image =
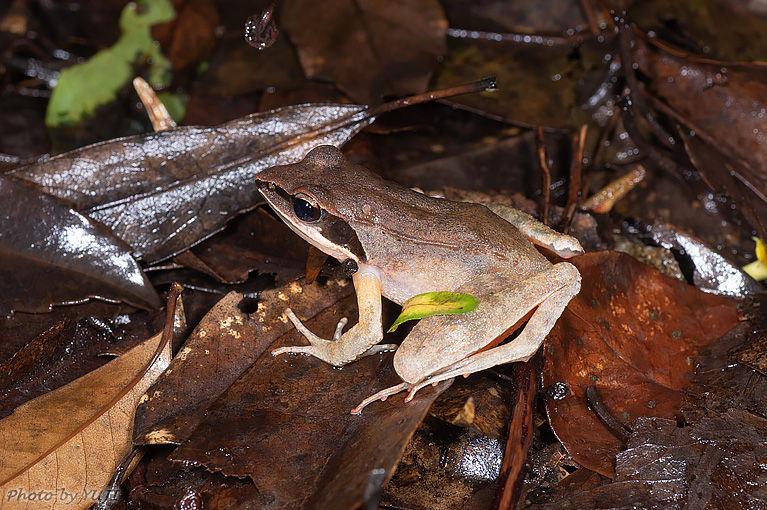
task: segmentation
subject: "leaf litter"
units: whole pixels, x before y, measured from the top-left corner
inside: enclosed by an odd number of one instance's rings
[[[183,309],[179,306],[170,306],[165,330],[140,344],[115,360],[62,387],[25,403],[15,409],[14,413],[0,421],[0,488],[2,508],[27,508],[31,501],[36,508],[51,508],[64,505],[82,509],[91,507],[109,480],[115,467],[132,447],[131,434],[136,406],[146,390],[167,367],[171,358],[172,324],[183,320]],[[172,304],[178,292],[170,294]]]
[[[759,424],[750,419],[748,415],[727,411],[731,408],[738,408],[738,406],[745,406],[752,413],[764,414],[763,407],[759,403],[760,388],[762,387],[760,376],[749,370],[739,365],[735,365],[734,367],[730,366],[723,368],[712,368],[704,374],[707,378],[706,380],[709,386],[701,385],[695,390],[699,400],[704,401],[705,405],[704,409],[715,409],[717,413],[723,413],[718,417],[720,418],[726,414],[728,419],[722,421],[725,427],[736,430],[741,426],[750,430],[755,431],[755,437],[763,437],[763,432]],[[612,506],[616,506],[620,503],[619,498],[623,496],[623,501],[632,492],[629,490],[619,490],[629,488],[638,488],[638,490],[644,487],[639,480],[641,477],[651,473],[647,470],[643,471],[641,475],[637,479],[636,472],[631,472],[631,466],[622,462],[619,457],[616,457],[616,473],[627,478],[621,480],[622,485],[612,486],[607,485],[608,480],[603,477],[597,476],[595,477],[586,470],[582,468],[561,484],[562,489],[569,487],[575,491],[570,495],[577,493],[579,489],[577,485],[579,481],[590,480],[593,482],[591,486],[593,499],[592,506],[606,506],[611,500],[616,503]],[[189,485],[185,489],[182,482],[181,489],[175,498],[166,499],[166,506],[172,506],[181,500],[182,496],[190,500],[194,500],[194,497],[203,498],[206,502],[206,506],[211,506],[217,504],[224,508],[228,497],[228,501],[232,501],[236,500],[236,496],[242,494],[253,494],[252,490],[253,486],[249,479],[245,479],[249,483],[244,483],[219,475],[212,475],[205,473],[204,468],[196,468],[196,472],[194,469],[181,470],[184,474],[192,473],[203,474],[210,485],[205,488],[201,485],[195,486],[199,492],[195,493],[192,489],[193,485]],[[699,426],[700,417],[685,411],[686,426],[681,428],[682,434],[677,436],[673,432],[672,422],[663,422],[661,418],[656,418],[653,426],[663,431],[659,435],[665,435],[668,440],[665,444],[670,444],[680,437],[684,440],[678,442],[680,443],[686,441],[684,434],[688,437],[692,437],[694,441],[711,441],[712,435],[706,435],[706,429],[701,427],[697,433],[693,430]],[[700,217],[707,226],[706,235],[700,235],[701,238],[705,238],[708,242],[712,242],[721,253],[723,249],[718,240],[729,235],[729,231],[723,234],[720,230],[720,221],[721,215],[709,215],[711,209],[712,201],[702,202],[705,207],[706,214],[701,214],[701,209],[695,210],[695,202],[692,202],[692,208],[688,204],[680,205],[678,196],[672,202],[672,209],[690,209],[696,217]],[[640,209],[654,209],[652,205],[648,206],[647,204],[653,204],[652,198],[657,190],[656,183],[662,182],[663,177],[658,175],[657,168],[648,168],[650,180],[649,186],[643,186],[643,191],[639,192],[631,192],[635,195],[640,195],[644,201],[640,201]],[[631,442],[632,433],[638,438],[643,437],[652,444],[659,445],[663,445],[663,438],[651,438],[642,427],[645,419],[639,419],[633,431],[629,436]],[[637,506],[649,506],[648,502],[653,501],[653,495],[647,491],[643,492],[639,491],[640,496],[630,501]],[[599,217],[599,227],[606,230],[615,225],[611,222],[616,220],[616,216],[612,213],[610,217]],[[166,481],[151,473],[146,473],[146,479],[151,480],[155,487],[164,485]],[[409,150],[406,142],[396,146],[396,156],[399,157]],[[689,462],[690,469],[686,473],[695,473],[699,480],[703,480],[706,472],[695,471],[695,467]],[[494,166],[493,170],[501,177],[503,173],[496,170],[500,169],[505,169],[509,163],[503,161],[499,164]],[[749,360],[753,360],[758,357],[758,343],[751,347],[757,349],[748,353]],[[696,486],[682,483],[675,486],[681,490],[695,490]],[[662,477],[655,477],[660,481],[660,485],[653,486],[656,493],[660,495],[664,478]],[[721,362],[726,359],[726,348],[724,352],[720,350],[715,356]],[[610,392],[605,393],[604,389],[600,389],[599,394],[603,400],[609,400],[610,396]],[[721,424],[713,423],[705,425],[711,430],[715,430]],[[141,489],[141,485],[142,475],[139,473],[135,475],[135,479],[139,482],[138,489]],[[574,57],[578,51],[582,56],[586,54],[582,46],[573,52]],[[683,459],[693,459],[695,452],[692,455],[687,453],[683,455]],[[494,22],[500,23],[498,15],[491,17]],[[620,413],[613,416],[619,420],[625,419]],[[711,342],[710,348],[713,349],[717,347],[718,342]],[[629,216],[634,215],[641,211],[634,210],[634,211],[629,210]],[[681,449],[666,449],[665,452],[682,451]],[[622,323],[610,325],[614,329],[623,325]],[[716,396],[714,389],[722,392],[722,395]],[[651,400],[644,400],[658,408],[657,402],[652,404]],[[678,425],[683,424],[677,419],[672,420]],[[586,500],[581,500],[584,504],[579,506],[583,506],[588,507]],[[729,249],[732,245],[724,244],[724,249]],[[523,89],[521,97],[523,103],[525,96]],[[710,234],[714,233],[714,241],[711,241]],[[753,492],[752,495],[758,498],[758,492]],[[641,284],[642,280],[641,278],[637,280],[637,285]],[[472,183],[471,178],[466,178],[466,182]],[[564,114],[563,118],[568,118],[569,112]],[[717,471],[716,468],[713,472],[721,474],[723,471]],[[726,443],[721,442],[717,445],[721,447]],[[658,214],[664,214],[664,210],[659,210]],[[572,76],[565,76],[566,80],[572,78]],[[656,480],[648,476],[648,480],[652,481]],[[681,187],[685,192],[688,193],[688,189]],[[604,488],[600,490],[599,485],[604,485]],[[496,60],[495,56],[487,60]],[[737,244],[738,242],[736,238],[732,242]],[[674,331],[683,331],[681,330],[672,330],[672,339]],[[747,462],[741,462],[741,466],[747,464]],[[684,174],[686,179],[691,174]],[[141,490],[137,490],[136,495],[140,494]],[[629,443],[633,446],[640,443]],[[626,213],[626,209],[622,209],[622,213]],[[654,281],[654,277],[650,277],[650,281]],[[607,407],[608,415],[611,408]],[[724,478],[721,476],[717,475],[720,480]],[[547,122],[544,116],[542,122]],[[498,182],[504,182],[499,177]],[[672,225],[672,228],[680,226],[678,225]],[[678,393],[673,393],[675,399]],[[732,494],[738,494],[733,489]],[[601,244],[606,240],[600,239]],[[477,168],[471,167],[473,172]],[[706,464],[709,466],[714,466],[714,464]],[[588,79],[583,82],[588,84]],[[555,178],[555,183],[560,181]],[[715,200],[719,199],[714,194]],[[248,10],[253,9],[249,5]],[[389,151],[393,155],[395,151]],[[436,165],[438,171],[440,165]],[[717,415],[711,415],[716,419]],[[665,477],[670,480],[673,477]],[[136,483],[131,487],[137,487]],[[742,491],[740,495],[746,495]],[[565,112],[559,111],[560,115]],[[733,481],[738,478],[732,477]],[[191,494],[190,499],[186,497]],[[395,161],[394,156],[391,161]],[[682,479],[677,476],[677,480]],[[492,12],[498,13],[498,10]],[[424,172],[424,175],[430,175]],[[727,239],[733,239],[728,236]],[[741,460],[746,457],[740,457]],[[712,487],[718,487],[712,484]],[[699,358],[703,357],[702,353]],[[464,117],[464,121],[468,120]],[[648,223],[652,224],[652,220]],[[680,338],[684,339],[684,335]],[[264,94],[268,96],[271,94]]]

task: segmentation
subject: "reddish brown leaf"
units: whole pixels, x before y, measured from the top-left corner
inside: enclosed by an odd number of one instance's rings
[[[307,77],[331,80],[356,101],[369,104],[380,102],[382,96],[392,93],[399,96],[425,92],[437,58],[446,53],[445,32],[448,26],[441,5],[435,0],[418,1],[396,0],[381,2],[370,0],[331,0],[320,2],[308,0],[291,0],[283,4],[282,23],[298,50],[299,57]]]
[[[177,14],[173,21],[152,28],[152,34],[170,58],[174,70],[178,70],[197,63],[205,58],[216,42],[216,31],[219,21],[218,11],[214,2],[210,0],[174,0],[174,4]]]
[[[586,404],[585,393],[587,387],[595,385],[606,408],[622,425],[631,426],[639,416],[673,417],[679,412],[684,394],[681,390],[691,384],[699,351],[738,324],[734,301],[706,293],[661,274],[627,255],[614,252],[598,252],[571,259],[583,276],[583,289],[572,301],[547,340],[543,381],[545,387],[560,381],[567,384],[570,393],[564,399],[547,401],[547,410],[550,423],[558,438],[579,465],[612,476],[615,455],[621,448],[621,441],[613,436]]]

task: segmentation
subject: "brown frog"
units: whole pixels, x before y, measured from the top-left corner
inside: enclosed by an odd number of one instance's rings
[[[565,258],[584,253],[577,239],[554,231],[523,212],[500,205],[489,206],[433,198],[385,180],[360,166],[349,163],[335,146],[320,146],[310,151],[300,163],[269,168],[256,177],[260,193],[286,224],[308,242],[351,268],[359,307],[359,322],[344,333],[345,319],[340,320],[332,341],[316,337],[289,309],[285,312],[311,345],[277,348],[272,354],[293,353],[310,354],[338,367],[365,355],[396,348],[393,367],[404,382],[373,395],[352,411],[357,414],[367,403],[409,389],[408,401],[422,386],[483,370],[498,364],[528,360],[537,350],[571,298],[579,292],[581,277],[575,266],[566,262],[551,264],[532,244],[543,246]],[[438,291],[469,293],[479,301],[478,309],[462,315],[444,315],[422,319],[399,346],[378,345],[382,338],[381,296],[401,304],[414,295]],[[527,324],[513,341],[498,345],[532,311]]]

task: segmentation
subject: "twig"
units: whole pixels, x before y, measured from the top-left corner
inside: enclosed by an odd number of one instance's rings
[[[543,127],[537,125],[536,130],[536,143],[539,165],[542,171],[542,202],[540,216],[540,220],[543,224],[548,225],[551,185],[551,175],[547,160],[546,150]]]

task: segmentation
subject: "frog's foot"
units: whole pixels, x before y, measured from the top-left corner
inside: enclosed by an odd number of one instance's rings
[[[309,341],[310,345],[306,346],[287,346],[272,350],[272,355],[277,356],[285,353],[311,355],[335,366],[341,366],[361,357],[396,350],[397,344],[380,344],[373,345],[360,353],[348,353],[339,347],[339,342],[343,335],[342,332],[348,321],[347,318],[340,319],[337,325],[332,340],[323,339],[310,331],[288,307],[286,314],[299,332]]]
[[[301,354],[310,355],[332,364],[337,365],[334,361],[335,357],[333,351],[334,344],[341,337],[343,329],[349,320],[346,318],[340,319],[336,327],[332,340],[323,339],[309,330],[294,313],[291,309],[287,308],[285,313],[298,331],[309,341],[310,345],[306,346],[288,346],[279,348],[272,350],[272,355],[275,356],[288,353],[293,354]]]
[[[351,411],[351,414],[358,415],[361,413],[363,408],[372,403],[378,400],[386,400],[386,398],[402,391],[408,390],[412,386],[408,383],[404,382],[385,389],[365,399]]]

